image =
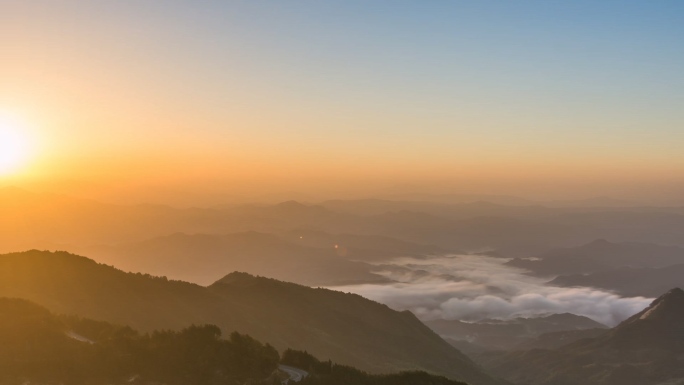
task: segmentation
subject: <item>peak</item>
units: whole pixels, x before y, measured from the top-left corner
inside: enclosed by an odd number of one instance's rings
[[[319,213],[328,211],[322,206],[318,205],[311,205],[302,203],[298,201],[292,200],[275,204],[274,208],[289,212],[296,212]]]
[[[661,307],[661,305],[667,305],[667,307],[675,307],[673,306],[681,307],[684,311],[684,291],[680,288],[673,288],[653,301],[646,310],[655,310],[656,307]]]
[[[30,250],[22,251],[3,254],[0,256],[7,258],[14,257],[25,258],[62,258],[84,260],[91,260],[85,257],[74,254],[64,251],[56,251],[44,250],[32,249]]]
[[[682,305],[684,305],[684,291],[680,288],[673,288],[655,300],[654,303],[657,303],[665,301],[676,301],[681,302]]]
[[[647,308],[626,320],[611,331],[608,342],[620,349],[644,349],[649,347],[660,349],[680,351],[684,348],[684,336],[681,332],[681,326],[684,322],[684,292],[679,287],[669,291],[652,302]]]
[[[235,288],[242,287],[252,287],[270,282],[280,282],[273,279],[260,276],[257,276],[244,272],[235,271],[226,275],[207,287],[212,288],[227,288],[231,287]]]
[[[298,208],[309,207],[295,200],[288,200],[290,201],[285,201],[277,204],[276,206],[278,207],[291,208]]]
[[[681,290],[683,289],[677,287],[672,289],[665,294],[666,296],[669,295],[684,295],[684,290]]]
[[[684,291],[680,288],[675,288],[655,299],[646,309],[624,322],[629,323],[638,320],[648,320],[652,321],[663,320],[672,320],[677,319],[684,322]]]
[[[558,313],[547,315],[549,316],[541,317],[543,318],[551,320],[556,319],[570,319],[574,320],[583,319],[587,319],[587,317],[582,316],[567,312],[563,313]]]
[[[623,248],[623,245],[616,243],[611,242],[608,240],[600,238],[602,239],[597,239],[590,242],[580,247],[580,248],[586,251],[601,252],[612,251]]]
[[[235,272],[230,273],[213,283],[213,285],[218,284],[227,284],[242,283],[254,280],[256,277],[248,273],[235,271]]]
[[[232,233],[225,236],[229,237],[231,236],[237,238],[260,239],[272,239],[276,240],[280,239],[276,236],[272,234],[261,232],[250,230],[248,231],[241,232],[237,233]]]
[[[0,261],[11,265],[22,266],[33,270],[40,266],[59,266],[59,268],[67,266],[73,267],[77,266],[84,267],[92,267],[101,265],[94,260],[83,256],[82,256],[63,251],[58,251],[38,250],[34,249],[32,250],[0,254]]]
[[[299,289],[303,288],[310,289],[309,287],[304,286],[293,283],[281,281],[271,278],[255,275],[257,276],[248,273],[235,271],[227,275],[210,285],[209,288],[216,289],[247,288],[256,288],[254,287],[270,288],[270,290],[283,290],[296,288]]]

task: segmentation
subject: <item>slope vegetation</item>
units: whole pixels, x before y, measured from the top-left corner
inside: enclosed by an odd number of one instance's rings
[[[585,384],[590,385],[643,385],[676,384],[684,383],[684,300],[684,291],[678,288],[670,291],[656,299],[648,308],[626,320],[611,330],[595,338],[581,340],[554,350],[537,349],[500,355],[487,356],[482,360],[490,369],[516,383],[524,384],[557,385]]]
[[[0,296],[24,298],[38,303],[55,312],[70,314],[127,325],[143,331],[158,329],[181,329],[191,324],[215,324],[226,332],[246,333],[279,349],[292,348],[308,351],[323,359],[329,359],[376,373],[394,372],[404,370],[423,370],[476,384],[495,384],[499,382],[484,374],[480,368],[434,333],[409,312],[399,312],[359,296],[323,289],[316,289],[238,273],[231,274],[208,287],[139,274],[126,273],[88,259],[63,252],[54,253],[31,251],[0,256]]]

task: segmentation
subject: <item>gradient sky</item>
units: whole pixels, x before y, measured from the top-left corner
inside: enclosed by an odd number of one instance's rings
[[[630,198],[673,198],[684,194],[684,1],[135,1],[4,1],[0,2],[0,109],[20,117],[33,140],[34,162],[18,178],[65,184],[111,186],[179,185],[191,180],[223,180],[262,186],[277,180],[279,188],[302,191],[325,181],[330,189],[362,183],[382,185],[417,183],[459,187],[459,191],[563,196],[569,192],[584,196],[610,194]]]

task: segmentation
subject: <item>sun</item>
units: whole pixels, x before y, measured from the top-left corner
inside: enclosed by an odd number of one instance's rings
[[[0,113],[0,176],[12,174],[16,172],[29,158],[29,143],[25,128],[16,120]]]

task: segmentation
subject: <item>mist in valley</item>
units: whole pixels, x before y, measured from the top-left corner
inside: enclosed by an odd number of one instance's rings
[[[0,1],[0,385],[684,385],[684,122],[683,105],[684,1],[661,1],[483,2],[367,1],[288,2],[267,0],[223,1]]]
[[[588,287],[565,288],[548,285],[548,279],[528,275],[521,269],[505,266],[506,259],[477,255],[447,255],[421,258],[404,258],[388,262],[377,267],[376,273],[389,279],[392,283],[332,287],[336,290],[356,293],[398,309],[411,311],[426,321],[438,319],[470,321],[495,320],[507,320],[518,317],[529,318],[562,313],[570,313],[587,317],[609,326],[614,326],[647,307],[654,298],[636,297],[622,297],[613,293]]]

